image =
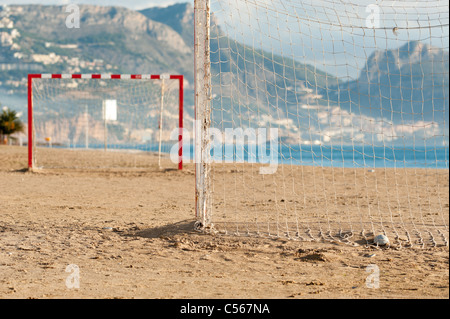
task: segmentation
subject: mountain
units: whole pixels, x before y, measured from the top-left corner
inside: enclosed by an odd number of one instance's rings
[[[179,34],[165,24],[148,19],[138,12],[120,7],[107,7],[84,5],[80,6],[81,28],[67,28],[65,24],[68,15],[62,6],[47,6],[29,5],[16,7],[12,19],[15,23],[15,27],[22,36],[17,44],[21,47],[21,52],[28,53],[45,53],[52,52],[74,56],[82,57],[88,60],[99,59],[106,61],[122,72],[135,72],[156,74],[162,72],[182,72],[192,75],[192,71],[184,60],[192,58],[192,51]],[[74,53],[67,49],[57,50],[63,44],[76,44],[77,48]],[[49,42],[54,45],[46,46]]]
[[[339,94],[330,94],[330,100],[344,109],[364,115],[379,118],[386,118],[394,123],[418,121],[442,121],[444,115],[448,117],[449,105],[449,52],[418,41],[411,41],[396,49],[375,51],[371,54],[357,79],[338,86]]]
[[[223,123],[232,123],[233,113],[240,109],[240,104],[245,103],[243,107],[248,110],[260,110],[276,118],[280,116],[273,106],[284,109],[291,106],[304,96],[303,92],[296,92],[295,88],[300,82],[311,88],[327,87],[327,83],[335,84],[339,82],[336,77],[316,69],[310,65],[303,64],[290,58],[277,55],[240,43],[229,37],[218,27],[211,27],[210,53],[213,91],[221,91],[221,100],[214,99],[212,103],[213,109],[213,118],[220,118]],[[187,44],[194,50],[194,11],[192,5],[188,3],[182,3],[164,8],[155,7],[139,11],[148,18],[166,24],[179,33]],[[244,114],[240,114],[243,125],[257,125],[256,121],[261,121],[255,115],[252,119]],[[265,93],[260,90],[269,92],[268,97],[261,100],[256,98],[257,94]],[[278,96],[286,96],[288,99],[279,99]],[[212,25],[215,25],[214,17],[212,17]]]
[[[141,13],[148,18],[155,21],[165,24],[169,26],[179,34],[183,39],[186,44],[192,48],[194,47],[194,9],[190,3],[179,3],[171,6],[165,7],[154,7],[139,11]]]
[[[23,94],[26,84],[26,73],[117,73],[140,74],[158,74],[165,73],[185,75],[188,90],[193,82],[193,66],[188,61],[193,61],[192,47],[185,42],[181,35],[166,24],[149,19],[139,12],[120,7],[108,7],[85,5],[80,5],[80,28],[66,28],[67,14],[64,6],[20,5],[21,6],[9,6],[5,19],[12,21],[13,27],[2,32],[7,35],[14,34],[9,43],[0,43],[0,70],[6,71],[0,73],[1,87]],[[193,105],[193,95],[186,94],[187,105]]]

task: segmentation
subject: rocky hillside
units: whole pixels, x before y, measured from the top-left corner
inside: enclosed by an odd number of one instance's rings
[[[194,10],[191,4],[187,3],[180,3],[171,6],[165,7],[156,7],[150,8],[140,11],[143,15],[152,20],[165,24],[169,26],[179,34],[183,39],[187,45],[193,48],[194,44]]]
[[[347,110],[358,108],[361,114],[380,118],[387,117],[394,122],[429,121],[441,122],[445,115],[448,119],[449,105],[449,52],[417,41],[411,41],[398,48],[390,50],[375,51],[368,59],[365,66],[361,71],[358,79],[340,85],[339,95],[331,93],[331,100]]]
[[[0,47],[0,56],[4,71],[0,76],[3,87],[20,89],[24,75],[31,72],[60,73],[93,73],[97,72],[151,74],[169,73],[174,74],[184,74],[189,88],[193,78],[193,55],[191,43],[186,44],[182,36],[168,25],[148,18],[139,12],[119,7],[108,7],[84,5],[80,6],[80,28],[66,28],[67,14],[64,6],[51,6],[25,5],[8,7],[7,19],[13,21],[13,29],[18,35],[11,40],[11,45],[4,43]]]

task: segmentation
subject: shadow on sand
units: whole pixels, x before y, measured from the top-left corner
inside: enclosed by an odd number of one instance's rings
[[[131,235],[145,238],[151,238],[170,237],[175,235],[186,234],[198,234],[194,229],[195,220],[187,220],[172,224],[170,224],[158,227],[141,230],[136,231]]]

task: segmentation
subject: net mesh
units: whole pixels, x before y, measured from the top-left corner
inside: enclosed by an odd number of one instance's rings
[[[389,2],[320,0],[198,0],[196,4],[197,23],[196,40],[199,46],[206,39],[205,56],[201,48],[196,51],[197,63],[205,63],[197,67],[197,94],[203,94],[206,101],[197,100],[197,118],[207,124],[200,144],[204,152],[197,179],[197,188],[201,190],[197,213],[200,225],[207,231],[238,235],[254,235],[309,240],[341,241],[354,244],[373,244],[375,235],[386,234],[392,246],[448,246],[448,205],[449,73],[448,33],[449,5],[444,1]],[[265,173],[260,169],[275,161],[274,170]],[[211,90],[202,90],[210,84]]]
[[[33,79],[33,160],[35,168],[74,168],[87,169],[110,168],[148,168],[158,166],[160,157],[162,167],[168,168],[177,167],[178,162],[173,163],[168,157],[173,147],[177,147],[179,119],[179,81],[171,79],[152,80],[118,79],[43,79]]]

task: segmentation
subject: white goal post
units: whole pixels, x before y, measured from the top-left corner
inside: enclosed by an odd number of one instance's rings
[[[196,202],[197,230],[219,234],[343,242],[354,245],[379,244],[374,239],[381,234],[387,237],[390,245],[401,247],[448,246],[449,193],[449,4],[441,0],[373,2],[369,1],[311,0],[194,0],[195,26]]]
[[[183,142],[182,138],[183,122],[184,75],[75,74],[28,74],[28,166],[30,170],[38,168],[145,168],[154,165],[147,153],[158,153],[158,166],[162,169],[161,158],[171,166],[168,156],[177,147],[178,162],[174,163],[180,171],[183,166]]]

